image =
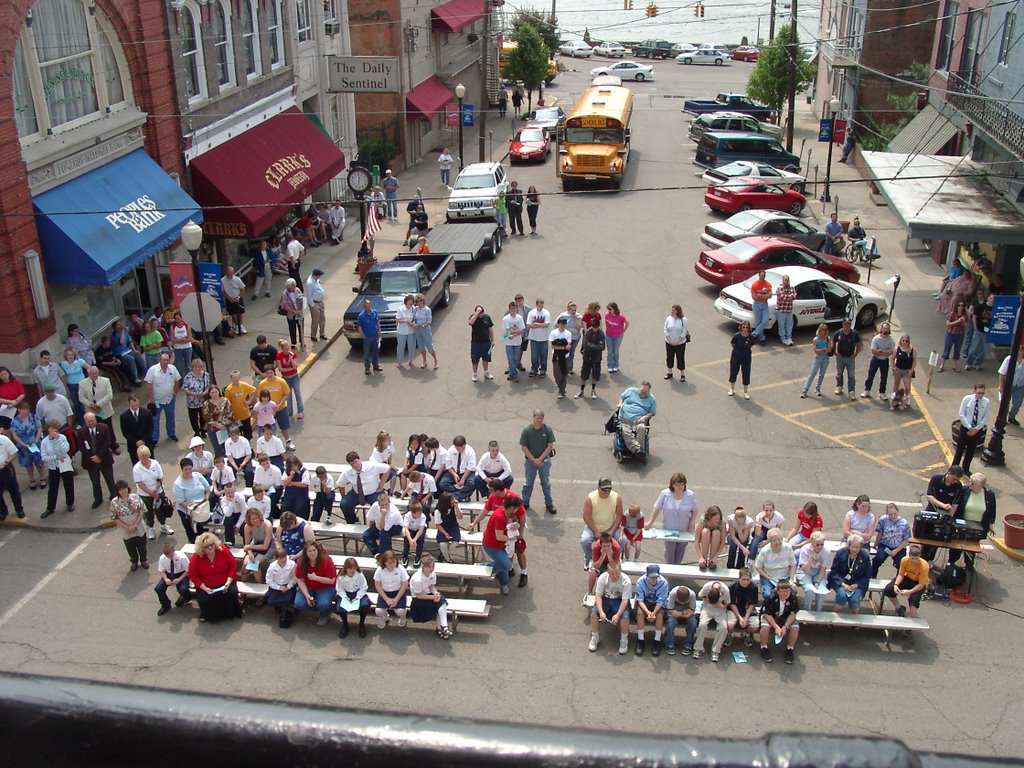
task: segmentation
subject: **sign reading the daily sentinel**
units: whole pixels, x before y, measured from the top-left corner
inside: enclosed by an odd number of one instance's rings
[[[399,61],[397,57],[328,56],[329,92],[354,93],[400,93]]]

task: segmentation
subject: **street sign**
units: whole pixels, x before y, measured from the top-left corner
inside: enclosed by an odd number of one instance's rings
[[[200,290],[204,293],[208,294],[218,301],[222,303],[222,290],[220,281],[222,276],[222,269],[220,263],[203,262],[198,263]]]
[[[449,127],[457,127],[459,124],[459,110],[457,102],[451,102],[446,105],[445,111],[446,117],[446,125]]]
[[[819,120],[819,127],[818,142],[828,143],[832,138],[833,130],[833,122],[831,118]]]
[[[474,124],[474,109],[473,105],[464,103],[462,109],[462,125],[465,127],[472,127]]]

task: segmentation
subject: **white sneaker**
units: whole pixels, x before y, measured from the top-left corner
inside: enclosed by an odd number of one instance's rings
[[[727,393],[730,397],[734,396],[735,393],[733,389],[729,389]]]
[[[398,621],[398,627],[405,627],[407,622],[408,621],[404,618],[403,618]]]
[[[618,653],[621,655],[625,655],[628,651],[628,635],[622,635],[619,646]]]
[[[488,380],[492,380],[494,377],[489,371],[484,373],[484,378]]]
[[[377,628],[381,630],[385,629],[387,625],[387,621],[383,621],[379,621],[377,625]]]
[[[599,635],[596,633],[592,633],[588,646],[588,650],[592,652],[597,651],[599,644]]]
[[[871,395],[869,391],[865,390],[860,394],[860,398],[866,399],[870,399]]]
[[[475,383],[479,382],[478,381],[478,376],[475,374],[473,374],[472,377],[472,381]]]
[[[290,451],[295,451],[296,449],[295,445],[293,441],[289,439],[286,445],[286,448]]]
[[[166,535],[174,535],[174,530],[165,523],[161,525],[161,532]]]
[[[239,325],[239,330],[241,334],[246,334],[247,330],[244,325]]]
[[[156,532],[154,527],[147,527],[147,535],[149,540],[155,540],[156,536]]]

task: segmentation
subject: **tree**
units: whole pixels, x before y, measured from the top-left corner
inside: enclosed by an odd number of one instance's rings
[[[807,52],[799,46],[799,35],[791,48],[791,29],[785,27],[768,46],[761,51],[757,62],[748,80],[747,95],[769,106],[781,114],[789,94],[789,84],[791,57],[791,51],[795,51],[797,66],[797,94],[805,89],[812,81],[815,75],[815,68],[807,60]]]
[[[522,24],[517,30],[515,40],[518,46],[510,52],[504,74],[512,83],[522,83],[528,94],[527,112],[532,108],[532,95],[534,90],[539,88],[548,75],[548,53],[540,35],[531,24]]]
[[[540,36],[549,56],[553,56],[560,44],[557,23],[557,17],[549,13],[545,13],[532,8],[518,10],[511,23],[512,29],[511,39],[517,40],[519,28],[525,24],[529,24]]]

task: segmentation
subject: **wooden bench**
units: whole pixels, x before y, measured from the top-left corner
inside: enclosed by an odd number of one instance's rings
[[[493,575],[492,565],[486,564],[436,563],[435,572],[438,578],[454,579],[458,585],[458,589],[468,597],[476,583],[483,580],[490,580]],[[370,557],[355,557],[358,566],[361,571],[373,572],[377,567],[377,561]],[[338,571],[342,568],[347,556],[343,555],[330,555]],[[190,558],[195,552],[195,545],[190,543],[181,547],[181,552]],[[231,553],[239,563],[243,559],[244,554],[241,548],[232,548]]]
[[[489,617],[490,607],[486,601],[478,599],[450,598],[446,597],[448,609],[449,623],[454,632],[459,618],[484,619]],[[236,582],[239,594],[245,598],[257,598],[265,597],[270,588],[265,584],[248,582]],[[377,594],[369,591],[367,595],[372,605],[376,604]]]
[[[309,522],[318,540],[341,540],[343,551],[347,553],[349,542],[355,541],[355,550],[358,554],[363,541],[362,536],[369,526],[362,524],[336,523],[328,523]],[[463,547],[465,560],[470,563],[476,563],[476,553],[483,545],[483,534],[479,532],[470,532],[463,530],[461,539],[456,545]],[[437,532],[435,527],[426,531],[427,541],[437,541]]]
[[[883,630],[887,649],[891,650],[891,631],[925,631],[930,629],[928,621],[920,617],[914,618],[902,617],[894,615],[860,614],[843,613],[828,611],[819,612],[800,610],[797,615],[797,621],[802,625],[818,625],[843,628],[863,628]]]

